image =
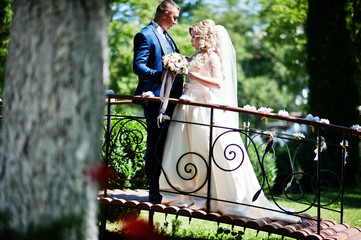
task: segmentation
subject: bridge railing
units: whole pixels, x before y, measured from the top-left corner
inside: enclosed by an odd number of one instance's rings
[[[329,124],[326,119],[321,119],[310,116],[303,118],[288,116],[287,112],[272,113],[265,109],[257,109],[250,107],[238,108],[198,102],[192,102],[184,100],[170,99],[171,103],[191,105],[203,108],[209,108],[211,113],[219,110],[237,112],[240,116],[240,127],[235,129],[213,124],[212,113],[208,124],[192,122],[182,122],[182,123],[208,127],[210,134],[216,128],[223,128],[225,133],[239,133],[242,137],[255,171],[259,173],[258,178],[261,187],[271,202],[281,207],[280,200],[296,202],[295,215],[306,213],[312,208],[317,208],[318,232],[320,231],[321,209],[339,213],[341,223],[343,223],[343,207],[345,180],[345,167],[348,162],[359,161],[348,157],[348,149],[356,146],[349,146],[348,142],[357,143],[361,134],[360,130]],[[107,95],[107,103],[104,128],[105,132],[103,151],[104,160],[107,165],[111,165],[115,157],[128,159],[117,167],[125,171],[120,173],[124,181],[138,181],[138,186],[144,186],[145,176],[136,171],[133,175],[125,172],[129,170],[129,166],[137,165],[145,153],[146,133],[146,127],[145,118],[141,116],[132,116],[113,113],[112,106],[117,105],[125,105],[132,104],[132,100],[144,101],[146,103],[152,101],[161,101],[156,97],[146,97],[123,95]],[[171,192],[179,194],[183,194],[206,198],[208,203],[206,211],[209,211],[209,202],[212,200],[230,202],[226,199],[212,199],[209,190],[206,196],[200,196],[195,192],[184,192],[174,188]],[[277,167],[282,170],[282,179],[277,175],[276,182],[279,189],[275,190],[271,183],[275,176],[274,171],[267,171],[274,168],[275,161],[277,161]],[[211,152],[204,160],[207,169],[218,166]],[[219,136],[210,135],[210,139],[208,139],[209,149],[213,150]],[[209,187],[211,173],[207,175],[202,187]],[[327,196],[328,188],[332,188],[332,192],[338,194],[331,196]],[[189,172],[187,162],[181,170]],[[265,126],[262,128],[254,128],[250,126],[257,125]],[[327,168],[332,160],[332,169]],[[232,150],[227,149],[228,153],[235,154]],[[231,159],[239,157],[235,155]],[[175,159],[176,163],[181,159]],[[126,183],[121,187],[127,187]],[[167,172],[163,172],[166,177]],[[339,208],[335,209],[336,204]]]

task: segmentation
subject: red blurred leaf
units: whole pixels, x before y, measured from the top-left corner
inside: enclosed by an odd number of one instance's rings
[[[164,238],[154,231],[152,226],[147,222],[134,216],[132,216],[127,218],[123,221],[125,222],[121,232],[122,237],[126,239],[139,240],[149,239],[150,240],[163,240]]]
[[[114,168],[106,166],[103,164],[99,164],[91,167],[88,172],[88,175],[93,182],[101,184],[113,179],[117,176],[117,174]]]

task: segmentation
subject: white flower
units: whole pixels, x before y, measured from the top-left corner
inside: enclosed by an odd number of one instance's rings
[[[274,110],[271,108],[266,107],[262,107],[257,110],[259,112],[266,113],[270,113]]]
[[[270,138],[272,138],[276,136],[276,132],[274,131],[264,131],[263,133],[267,135],[269,135]]]
[[[345,150],[344,157],[344,165],[348,164],[347,163],[346,158],[348,157],[348,153],[346,149],[346,147],[350,146],[349,145],[347,140],[343,140],[340,144]]]
[[[361,126],[358,124],[353,125],[351,128],[357,130],[361,130]]]
[[[314,121],[318,121],[321,119],[317,116],[313,117],[313,115],[312,114],[308,114],[305,119],[307,120]]]
[[[308,114],[305,119],[308,120],[313,120],[313,115],[312,114]]]
[[[330,124],[330,121],[327,119],[321,119],[317,122],[325,123],[326,124]]]
[[[244,105],[243,108],[247,110],[256,111],[257,110],[256,107],[252,106],[247,104],[248,105]]]
[[[304,134],[302,133],[294,133],[293,136],[299,139],[304,138],[305,138]]]
[[[154,97],[154,95],[152,91],[146,91],[148,92],[143,92],[142,95],[142,97]]]
[[[186,95],[182,95],[179,99],[188,101],[192,101],[192,98]]]
[[[348,147],[349,145],[347,140],[343,140],[340,144],[342,147]]]
[[[322,152],[324,148],[325,150],[327,147],[325,140],[321,135],[321,143],[319,146],[319,140],[318,136],[317,139],[316,150],[315,148],[314,152],[316,155],[314,159],[316,162],[319,159],[318,154],[318,147],[320,147],[320,152]]]
[[[278,113],[278,115],[285,116],[289,116],[289,113],[285,110],[280,110]]]
[[[243,125],[244,123],[244,128],[249,128],[250,126],[250,122],[244,122]]]

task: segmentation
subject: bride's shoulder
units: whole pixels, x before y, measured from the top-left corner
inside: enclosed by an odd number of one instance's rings
[[[218,57],[218,54],[216,52],[212,52],[208,55],[211,57]]]
[[[213,61],[218,62],[220,61],[220,59],[217,53],[216,52],[212,52],[209,56],[209,60],[212,62],[215,62]]]
[[[219,59],[219,57],[217,53],[215,52],[213,52],[209,54],[209,58],[212,59]]]

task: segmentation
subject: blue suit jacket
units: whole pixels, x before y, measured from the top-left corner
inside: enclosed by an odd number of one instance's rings
[[[143,92],[152,91],[155,96],[159,96],[162,82],[161,81],[161,75],[164,68],[162,62],[162,56],[169,53],[169,49],[168,45],[163,38],[156,29],[156,25],[151,22],[148,26],[144,27],[140,32],[138,32],[134,38],[134,45],[133,68],[134,73],[138,76],[139,82],[134,95],[141,95]],[[177,77],[178,79],[173,84],[172,91],[170,97],[177,98],[181,95],[182,91],[183,77]],[[172,38],[173,43],[176,48],[176,52],[180,52],[179,51]]]

